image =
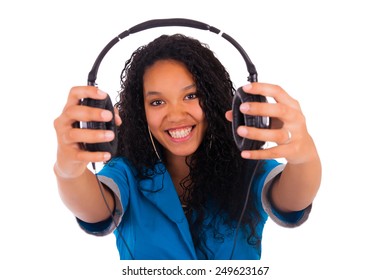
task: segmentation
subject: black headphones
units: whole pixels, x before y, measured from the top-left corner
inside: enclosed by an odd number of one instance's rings
[[[207,24],[193,20],[181,18],[173,18],[171,19],[157,19],[144,22],[134,26],[120,34],[109,42],[103,50],[101,51],[88,75],[88,85],[96,86],[96,80],[98,69],[104,57],[111,48],[118,42],[129,35],[148,29],[157,27],[180,26],[195,28],[209,31],[220,35],[234,46],[241,54],[246,64],[249,75],[247,79],[250,82],[257,82],[257,71],[244,49],[230,36],[216,28]],[[242,125],[260,128],[270,128],[270,118],[265,116],[252,116],[242,114],[239,109],[240,105],[245,102],[267,102],[266,97],[259,95],[246,94],[240,86],[234,94],[232,107],[233,115],[232,127],[234,139],[239,150],[251,150],[263,148],[264,141],[256,141],[244,138],[237,134],[237,128]],[[82,144],[85,149],[91,151],[105,151],[110,152],[112,156],[116,153],[118,142],[116,136],[113,141],[105,143],[96,143],[92,144],[88,143]],[[75,126],[81,128],[95,129],[112,130],[117,137],[117,130],[114,119],[109,122],[84,122],[76,123]],[[109,110],[115,112],[112,103],[109,97],[104,100],[97,100],[86,98],[81,100],[80,104]]]

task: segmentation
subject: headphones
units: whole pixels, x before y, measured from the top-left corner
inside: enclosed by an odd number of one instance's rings
[[[134,26],[120,34],[109,42],[100,53],[88,75],[88,85],[96,86],[97,73],[100,65],[104,57],[115,44],[124,38],[132,34],[145,30],[158,27],[178,26],[195,28],[212,32],[218,34],[229,42],[239,51],[245,62],[249,75],[247,79],[250,82],[257,82],[257,71],[244,49],[232,37],[216,28],[207,24],[193,20],[181,18],[173,18],[169,19],[157,19],[144,22]],[[239,109],[240,105],[245,102],[267,102],[266,98],[261,95],[246,94],[241,87],[236,90],[233,99],[232,106],[233,114],[232,129],[235,142],[239,150],[248,150],[261,149],[266,142],[252,140],[241,137],[236,132],[238,127],[242,125],[260,128],[270,128],[270,118],[265,116],[253,116],[242,114]],[[113,141],[104,143],[82,143],[83,148],[89,151],[105,151],[110,152],[112,156],[116,153],[118,143],[117,136],[117,130],[114,118],[108,122],[83,122],[75,123],[76,127],[80,128],[112,130],[116,135]],[[83,98],[79,104],[109,110],[114,113],[114,109],[109,96],[104,100],[96,100],[89,98]]]

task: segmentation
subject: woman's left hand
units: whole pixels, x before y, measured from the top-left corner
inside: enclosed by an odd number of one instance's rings
[[[308,162],[318,157],[315,145],[307,130],[305,118],[301,110],[299,103],[285,92],[280,86],[262,83],[252,83],[243,87],[244,91],[250,94],[255,94],[273,98],[277,103],[248,102],[240,104],[240,111],[244,114],[256,116],[269,116],[272,120],[270,129],[262,129],[253,127],[243,126],[238,127],[237,132],[240,136],[249,139],[277,143],[273,147],[257,150],[246,150],[241,152],[242,158],[253,159],[261,159],[284,158],[290,163],[297,164]],[[232,122],[232,111],[228,111],[225,117]]]

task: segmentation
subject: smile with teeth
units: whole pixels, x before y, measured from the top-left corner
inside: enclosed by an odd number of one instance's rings
[[[169,135],[173,138],[175,139],[179,139],[184,138],[189,135],[193,128],[194,127],[185,127],[187,128],[182,128],[178,129],[168,130]]]

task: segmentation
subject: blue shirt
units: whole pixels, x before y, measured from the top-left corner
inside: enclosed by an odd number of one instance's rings
[[[96,224],[89,224],[78,220],[81,227],[88,233],[96,235],[105,235],[114,231],[119,254],[121,259],[184,260],[209,259],[229,259],[234,246],[234,254],[231,259],[261,259],[261,247],[248,244],[244,229],[239,231],[235,247],[234,240],[235,231],[222,222],[223,217],[214,217],[210,212],[203,223],[206,236],[206,252],[195,247],[191,235],[188,222],[183,210],[178,196],[168,171],[161,174],[157,174],[151,179],[140,180],[135,176],[136,172],[133,166],[123,158],[115,158],[105,165],[99,173],[99,180],[113,191],[116,202],[116,207],[114,213],[114,221],[110,219]],[[285,167],[275,160],[266,160],[264,166],[264,172],[255,178],[253,185],[254,191],[260,203],[258,203],[261,220],[257,227],[258,236],[262,236],[264,225],[269,216],[276,222],[282,226],[293,227],[302,224],[307,218],[311,208],[285,215],[277,212],[272,206],[267,195],[269,189],[272,185],[272,181]],[[164,168],[162,164],[157,168]],[[126,241],[121,238],[120,233]]]

